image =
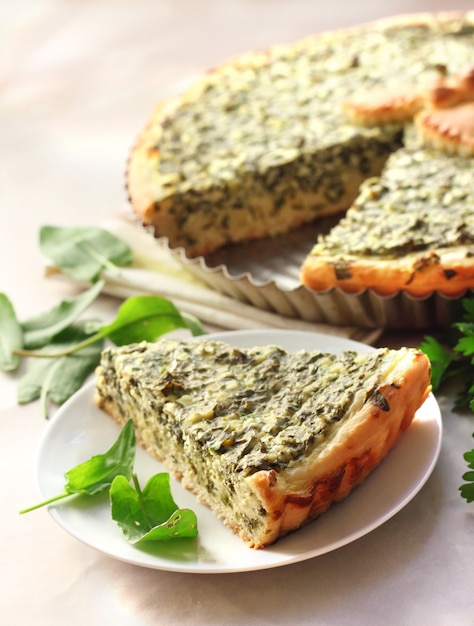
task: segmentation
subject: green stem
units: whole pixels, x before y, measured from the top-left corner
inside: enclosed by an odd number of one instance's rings
[[[102,339],[104,335],[100,332],[99,332],[70,347],[66,350],[60,351],[53,353],[42,352],[31,350],[13,350],[12,354],[24,357],[47,358],[57,358],[67,356],[76,352]]]
[[[21,514],[24,514],[43,507],[56,502],[69,496],[74,495],[68,492],[64,492],[64,493],[53,497],[40,503],[24,509],[18,512]]]

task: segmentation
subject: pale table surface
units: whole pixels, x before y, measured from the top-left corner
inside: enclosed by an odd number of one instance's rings
[[[321,30],[359,23],[373,18],[409,11],[472,8],[472,2],[404,1],[321,2],[306,0],[168,0],[28,1],[0,4],[0,212],[0,291],[8,294],[23,319],[77,293],[72,285],[45,278],[37,238],[41,224],[90,225],[121,210],[127,204],[123,177],[127,153],[157,100],[182,81],[238,53],[301,37]],[[35,482],[35,457],[39,439],[46,426],[37,403],[18,408],[15,397],[16,378],[1,374],[0,406],[2,498],[0,568],[0,622],[5,625],[68,626],[175,624],[317,625],[466,625],[474,624],[474,508],[459,497],[458,488],[465,465],[461,454],[472,446],[473,416],[452,414],[452,396],[438,396],[444,423],[443,445],[437,466],[424,488],[399,514],[368,535],[340,549],[305,562],[271,570],[225,575],[192,575],[145,569],[115,560],[84,545],[62,530],[44,509],[20,518],[17,511],[38,498]],[[111,320],[118,302],[104,296],[95,307],[96,315]],[[390,335],[383,339],[395,345],[406,339]]]

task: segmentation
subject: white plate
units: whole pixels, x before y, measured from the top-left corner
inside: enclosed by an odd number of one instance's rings
[[[418,412],[411,426],[381,465],[344,501],[331,507],[328,512],[312,523],[263,550],[251,550],[175,480],[171,481],[172,493],[179,506],[193,509],[198,517],[199,535],[198,539],[183,539],[139,549],[128,544],[117,525],[111,518],[108,500],[105,496],[79,499],[50,507],[51,516],[72,536],[112,557],[141,566],[171,571],[198,573],[239,572],[277,567],[322,555],[362,537],[392,517],[414,497],[430,476],[439,455],[442,431],[441,415],[435,398],[430,395]],[[93,404],[93,383],[89,383],[64,404],[48,425],[40,444],[37,465],[39,490],[45,499],[63,491],[65,472],[75,465],[109,448],[118,436],[119,427]],[[373,349],[366,345],[332,336],[296,331],[270,330],[219,332],[208,336],[242,347],[275,343],[289,350],[305,348],[336,352],[350,347],[363,352]],[[139,448],[136,455],[135,469],[141,484],[164,467]]]

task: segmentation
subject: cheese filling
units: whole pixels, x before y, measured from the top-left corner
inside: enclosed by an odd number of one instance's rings
[[[391,156],[381,177],[366,181],[357,200],[335,227],[326,235],[320,237],[311,254],[316,256],[323,255],[354,257],[370,257],[395,258],[417,251],[465,246],[464,255],[468,257],[474,255],[474,160],[470,157],[447,155],[439,151],[422,148],[415,143],[395,153]]]
[[[210,73],[187,94],[161,124],[156,150],[158,155],[152,212],[162,216],[171,245],[183,245],[192,256],[194,249],[206,249],[244,238],[275,235],[323,215],[341,211],[352,204],[362,180],[379,174],[388,156],[401,146],[400,125],[391,125],[375,128],[356,127],[344,113],[343,102],[358,92],[379,87],[395,89],[404,83],[430,87],[439,76],[455,74],[472,64],[473,25],[462,20],[442,23],[434,17],[432,25],[412,25],[362,32],[358,30],[319,36],[289,45],[277,46],[264,53],[241,58]],[[159,219],[150,218],[151,223],[159,223]]]
[[[254,490],[245,481],[260,470],[298,472],[302,465],[323,449],[335,431],[366,404],[378,407],[382,416],[391,408],[379,388],[397,384],[396,367],[406,354],[406,350],[396,351],[381,349],[362,355],[348,350],[339,356],[318,352],[288,353],[275,345],[244,350],[213,341],[187,341],[161,340],[156,345],[143,343],[119,348],[105,349],[97,375],[97,391],[101,404],[116,407],[122,421],[133,418],[140,441],[205,502],[232,525],[246,527],[249,534],[266,523],[266,512]]]

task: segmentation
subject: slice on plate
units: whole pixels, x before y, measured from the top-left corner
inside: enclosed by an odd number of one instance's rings
[[[262,548],[320,515],[334,502],[343,499],[380,463],[410,423],[429,392],[430,369],[427,357],[415,349],[378,349],[363,355],[350,350],[337,355],[314,351],[288,352],[276,346],[236,348],[219,341],[202,339],[198,341],[166,340],[105,349],[96,379],[96,403],[121,425],[133,418],[138,441],[251,547]]]

